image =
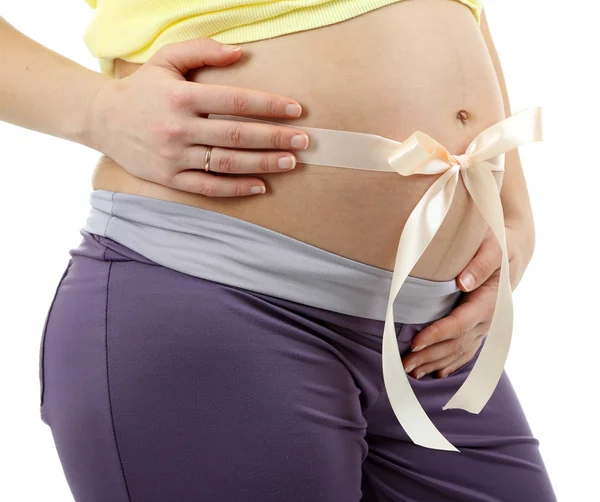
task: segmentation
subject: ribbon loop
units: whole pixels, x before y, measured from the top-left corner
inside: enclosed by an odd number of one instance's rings
[[[429,448],[452,451],[458,451],[433,424],[419,404],[404,371],[394,330],[393,304],[402,284],[443,222],[454,197],[458,176],[462,176],[466,187],[483,217],[493,230],[502,250],[502,261],[496,307],[484,347],[467,379],[442,409],[457,408],[478,414],[490,398],[503,372],[511,340],[513,318],[512,299],[503,212],[499,191],[492,171],[504,171],[504,163],[494,164],[491,160],[524,143],[541,140],[541,109],[532,107],[489,127],[475,138],[463,155],[450,155],[439,143],[422,133],[415,133],[389,157],[390,165],[401,174],[412,173],[428,174],[443,173],[433,184],[413,210],[400,237],[386,316],[382,349],[384,380],[392,408],[401,425],[413,442]]]
[[[479,134],[470,144],[464,154],[452,155],[437,141],[419,130],[402,143],[372,134],[297,126],[320,139],[312,143],[307,150],[296,152],[297,162],[302,163],[378,171],[394,171],[403,176],[415,174],[440,175],[430,187],[410,214],[399,240],[385,319],[382,346],[382,362],[384,383],[391,406],[400,424],[414,443],[430,448],[451,451],[458,451],[433,424],[417,400],[404,370],[395,333],[393,305],[402,285],[444,221],[452,202],[460,176],[480,212],[492,229],[502,249],[502,261],[497,302],[487,339],[473,368],[464,383],[442,409],[457,408],[479,414],[491,396],[502,374],[511,341],[513,312],[503,212],[498,186],[492,171],[504,171],[504,154],[522,144],[542,140],[541,108],[525,109],[493,125]],[[270,123],[281,127],[280,123],[246,117],[209,114],[210,118]]]

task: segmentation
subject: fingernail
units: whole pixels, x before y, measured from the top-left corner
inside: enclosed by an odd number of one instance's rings
[[[302,149],[306,149],[308,146],[308,136],[306,135],[296,135],[292,137],[291,144],[292,147]]]
[[[278,160],[278,167],[281,169],[291,169],[295,167],[296,161],[295,157],[287,156],[288,157],[283,157]]]
[[[240,46],[230,45],[223,45],[221,48],[222,51],[227,52],[233,52],[241,50],[241,48]]]
[[[461,280],[462,284],[465,289],[470,291],[474,286],[475,284],[475,280],[474,276],[470,273],[467,273],[462,276]]]
[[[407,374],[411,372],[415,369],[416,366],[415,365],[412,365],[408,366],[405,370],[405,371]]]
[[[420,345],[418,346],[413,349],[412,348],[412,352],[417,352],[427,347],[425,346],[427,345]]]
[[[264,186],[255,186],[251,188],[250,192],[253,194],[262,194],[266,193],[266,187]]]
[[[302,114],[302,109],[300,105],[298,104],[290,104],[286,105],[285,110],[286,115],[293,117],[298,117]]]
[[[425,377],[425,374],[427,373],[423,372],[419,374],[419,376],[418,374],[416,378],[419,379],[421,379],[424,375]]]

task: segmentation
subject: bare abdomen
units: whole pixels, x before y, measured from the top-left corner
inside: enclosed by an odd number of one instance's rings
[[[462,153],[477,134],[505,116],[501,92],[486,45],[470,10],[460,3],[449,0],[411,0],[390,5],[334,25],[242,45],[243,57],[231,66],[202,68],[191,76],[200,83],[246,87],[293,97],[303,105],[303,117],[293,120],[279,120],[284,123],[371,133],[402,141],[419,129],[435,138],[454,154]],[[395,173],[375,172],[301,164],[291,172],[257,175],[266,182],[267,194],[223,199],[185,193],[132,177],[110,159],[103,158],[94,172],[93,188],[133,193],[198,206],[249,221],[344,256],[387,270],[393,269],[399,236],[412,209],[437,177],[433,176],[403,177]],[[452,208],[440,231],[410,275],[434,280],[447,280],[456,276],[477,250],[487,227],[460,181]],[[133,72],[139,66],[118,60],[116,69],[123,76]]]

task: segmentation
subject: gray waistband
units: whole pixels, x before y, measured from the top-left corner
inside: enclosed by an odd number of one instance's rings
[[[384,320],[391,284],[392,272],[365,264],[327,251],[277,232],[234,217],[192,206],[140,196],[101,190],[91,193],[91,212],[84,227],[88,232],[110,238],[160,265],[194,276],[333,311],[373,319]],[[455,280],[441,282],[431,281],[409,276],[403,285],[394,303],[395,322],[420,323],[441,318],[451,311],[461,293]]]

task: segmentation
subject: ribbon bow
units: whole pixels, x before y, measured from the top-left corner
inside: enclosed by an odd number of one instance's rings
[[[418,130],[403,143],[373,134],[298,126],[310,133],[311,143],[307,150],[295,152],[298,163],[302,163],[367,170],[395,172],[405,176],[416,174],[441,174],[418,203],[410,215],[400,237],[385,318],[382,348],[382,359],[384,382],[392,408],[399,422],[414,443],[430,448],[453,451],[458,451],[433,424],[419,403],[410,385],[402,364],[394,327],[393,304],[402,285],[438,230],[446,216],[452,202],[460,175],[480,212],[492,229],[502,249],[502,260],[498,296],[488,336],[476,363],[464,383],[443,409],[457,408],[479,414],[491,396],[502,374],[511,340],[513,315],[512,300],[503,213],[498,186],[491,171],[504,171],[504,154],[524,143],[541,140],[541,108],[530,108],[513,115],[495,124],[478,135],[462,155],[452,155],[434,139]],[[210,114],[208,118],[260,122],[281,125],[280,123],[246,117]]]
[[[469,376],[443,409],[461,409],[478,414],[490,398],[503,372],[511,340],[513,320],[512,297],[503,213],[498,185],[491,171],[504,171],[504,153],[524,143],[541,140],[541,108],[531,108],[514,115],[490,127],[477,136],[462,155],[452,155],[430,136],[418,131],[397,147],[388,160],[393,169],[401,175],[422,174],[442,174],[428,190],[411,213],[400,237],[385,320],[382,349],[384,383],[394,413],[408,435],[414,443],[430,448],[459,452],[433,424],[419,403],[410,385],[402,364],[395,332],[393,305],[400,288],[443,222],[452,202],[460,174],[480,213],[490,226],[502,249],[502,260],[497,301],[487,339]],[[499,163],[489,162],[495,158]]]

